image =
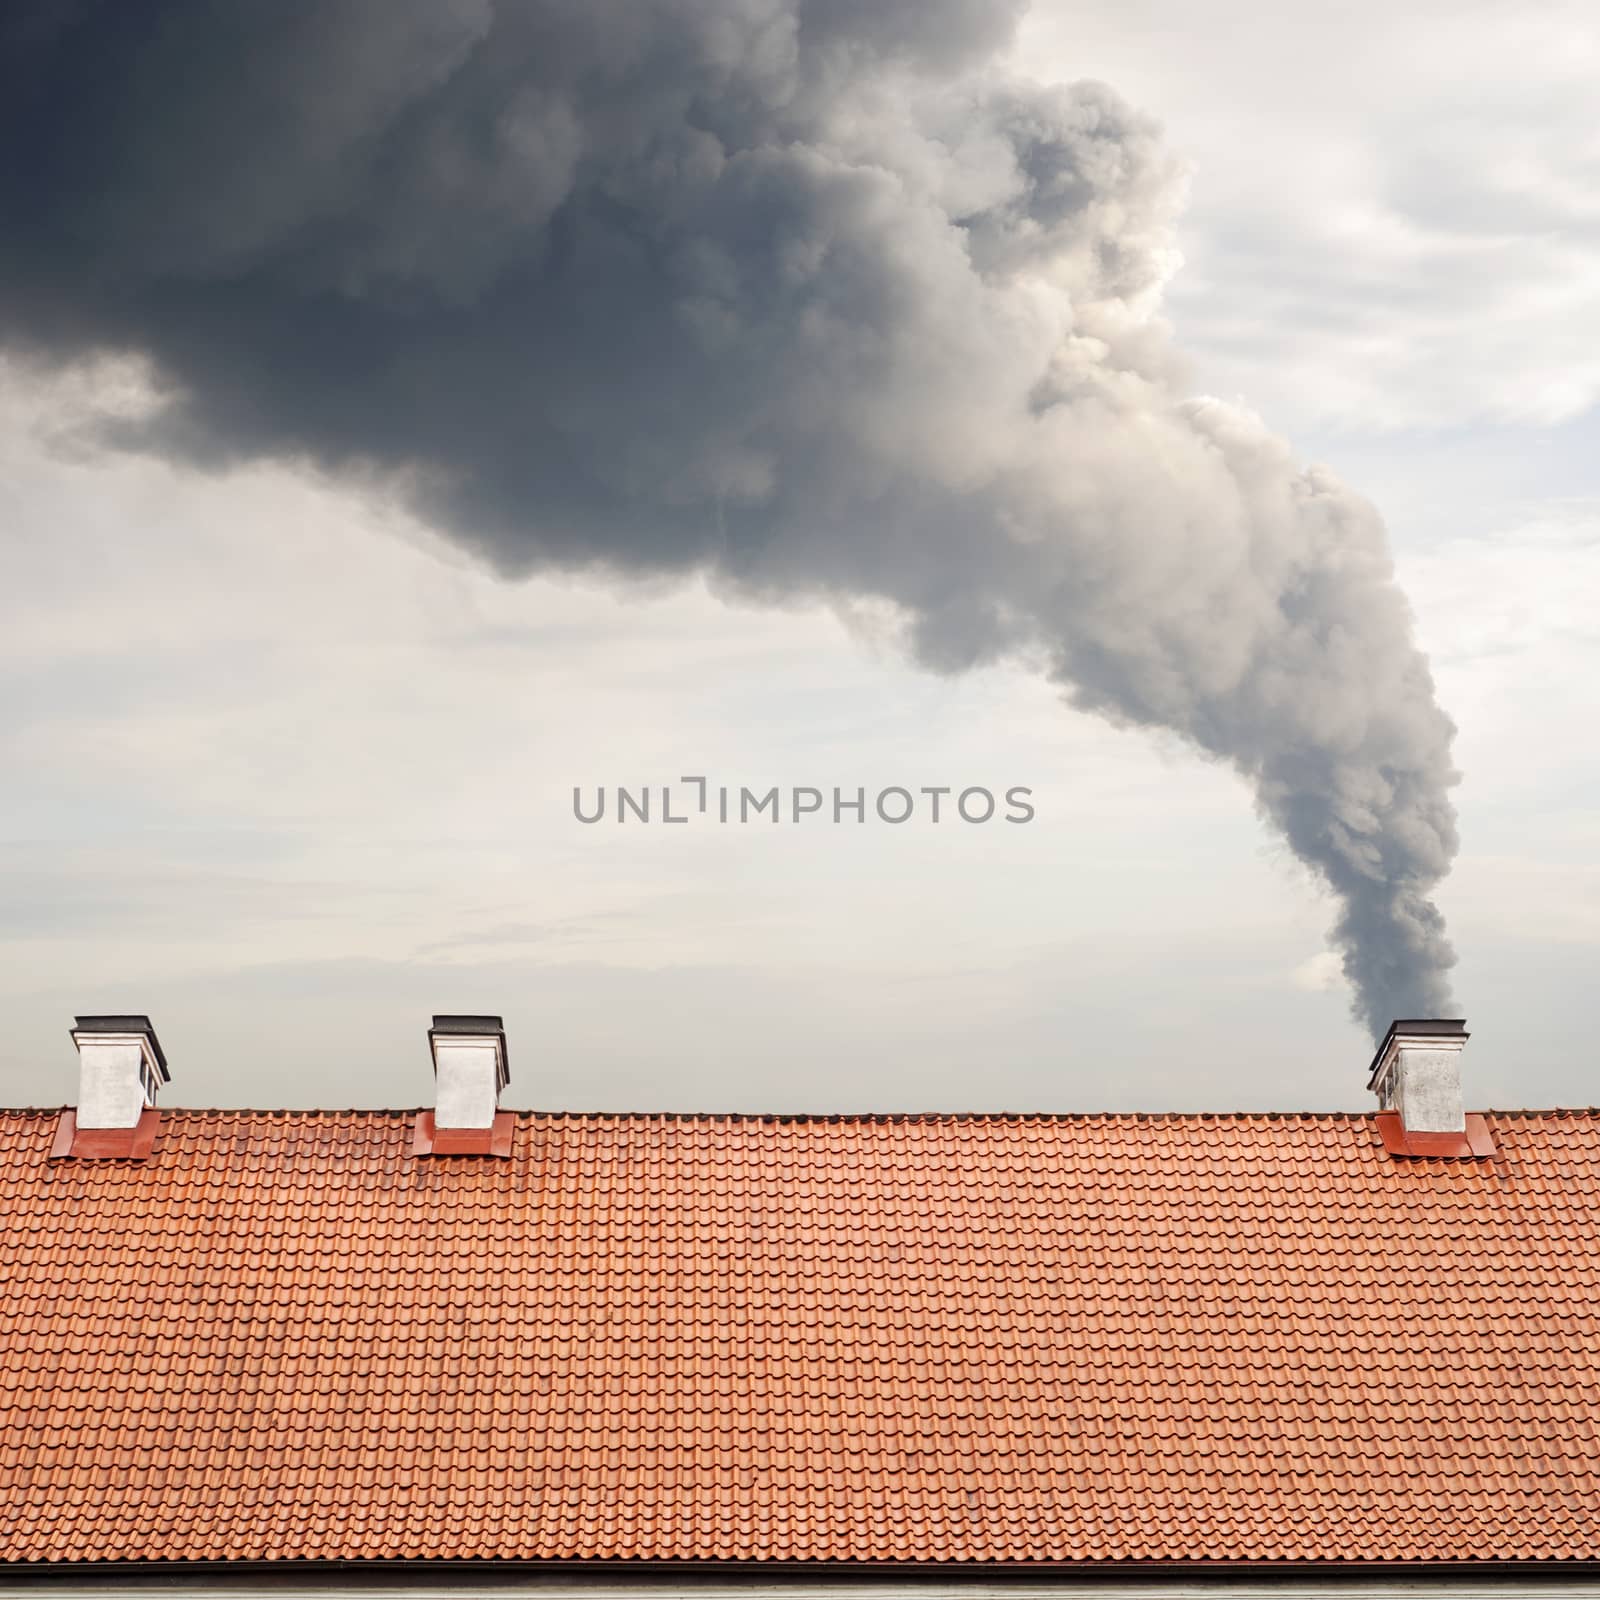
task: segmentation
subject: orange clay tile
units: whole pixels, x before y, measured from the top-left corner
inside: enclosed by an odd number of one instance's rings
[[[1600,1112],[1490,1114],[1493,1154],[1468,1160],[1391,1157],[1373,1116],[957,1116],[834,1118],[516,1115],[509,1159],[417,1157],[414,1115],[167,1111],[144,1160],[54,1157],[58,1112],[0,1112],[0,1192],[7,1250],[0,1286],[0,1558],[13,1563],[463,1560],[1019,1565],[1568,1562],[1600,1559]]]

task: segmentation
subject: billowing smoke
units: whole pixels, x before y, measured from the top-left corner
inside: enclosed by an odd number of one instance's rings
[[[654,573],[706,571],[733,597],[892,602],[918,659],[943,671],[1014,653],[1038,661],[1074,702],[1122,723],[1172,730],[1248,776],[1262,812],[1339,897],[1335,938],[1366,1022],[1445,1010],[1451,952],[1429,896],[1454,855],[1450,738],[1372,507],[1232,405],[1187,396],[1159,308],[1184,176],[1149,121],[1100,84],[1042,85],[1002,69],[1018,6],[997,0],[279,0],[11,2],[0,24],[0,339],[38,359],[133,351],[155,364],[172,401],[115,441],[207,463],[272,456],[400,483],[420,512],[509,576],[562,566]]]

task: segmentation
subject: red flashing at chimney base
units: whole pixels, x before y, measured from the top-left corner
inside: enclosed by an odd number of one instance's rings
[[[1478,1158],[1494,1156],[1496,1149],[1485,1119],[1481,1114],[1469,1113],[1465,1116],[1465,1131],[1458,1133],[1407,1131],[1398,1112],[1379,1112],[1375,1120],[1386,1151],[1391,1156],[1430,1158]]]
[[[418,1156],[482,1155],[510,1158],[516,1117],[514,1112],[500,1112],[495,1115],[492,1125],[486,1128],[436,1128],[434,1111],[419,1111],[415,1124],[412,1153]]]
[[[144,1159],[150,1157],[160,1118],[160,1112],[151,1106],[143,1111],[137,1124],[131,1127],[78,1129],[73,1108],[64,1109],[59,1117],[51,1158],[98,1159]]]

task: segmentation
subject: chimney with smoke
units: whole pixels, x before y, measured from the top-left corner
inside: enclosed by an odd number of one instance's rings
[[[1397,1019],[1390,1025],[1370,1064],[1368,1084],[1378,1098],[1377,1133],[1390,1156],[1436,1158],[1483,1158],[1495,1155],[1495,1144],[1485,1116],[1464,1111],[1460,1067],[1462,1052],[1469,1036],[1462,1019]]]
[[[1460,1071],[1461,1054],[1469,1036],[1463,1019],[1397,1019],[1391,1024],[1374,1057],[1369,1074],[1369,1087],[1377,1094],[1381,1110],[1397,1112],[1406,1133],[1461,1133],[1466,1126]]]

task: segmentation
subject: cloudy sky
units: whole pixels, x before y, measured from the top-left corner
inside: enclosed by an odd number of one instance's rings
[[[1371,1043],[1328,935],[1341,906],[1259,806],[1252,752],[1192,708],[1153,710],[1146,686],[1040,654],[1036,623],[1001,644],[944,592],[969,555],[884,578],[885,541],[859,528],[867,468],[910,484],[870,503],[953,552],[951,498],[1010,533],[1049,497],[997,422],[1023,360],[990,350],[1066,326],[1079,385],[1131,381],[1250,413],[1380,512],[1454,738],[1460,851],[1435,897],[1460,960],[1449,980],[1471,1030],[1470,1104],[1591,1104],[1595,1056],[1585,1028],[1600,933],[1600,138],[1590,107],[1600,33],[1587,7],[1349,6],[1323,20],[1257,5],[1038,5],[1013,31],[956,2],[918,58],[915,93],[877,64],[812,116],[810,149],[913,188],[924,152],[897,120],[960,158],[925,182],[949,214],[975,215],[997,138],[1090,110],[1123,158],[1091,198],[1106,238],[1092,279],[1068,239],[1045,272],[1021,260],[1035,238],[991,200],[961,246],[984,270],[982,299],[933,274],[941,239],[909,237],[918,314],[889,317],[935,355],[879,396],[779,381],[781,443],[765,455],[728,423],[750,400],[744,372],[719,356],[657,412],[637,396],[662,375],[540,326],[518,362],[549,360],[588,438],[603,434],[631,499],[584,500],[515,428],[491,451],[474,408],[441,462],[472,469],[438,492],[430,475],[458,402],[395,401],[417,438],[413,476],[381,392],[320,411],[277,355],[301,328],[250,344],[129,295],[125,322],[39,290],[26,252],[0,253],[8,353],[0,356],[0,741],[6,782],[0,805],[0,1101],[46,1105],[72,1098],[74,1011],[148,1010],[173,1063],[172,1104],[411,1105],[431,1094],[424,1031],[431,1011],[503,1011],[512,1043],[511,1105],[583,1109],[1284,1109],[1360,1107]],[[89,238],[99,267],[201,301],[267,277],[267,227],[321,172],[342,124],[322,108],[309,143],[241,134],[230,151],[255,207],[193,181],[169,204],[154,155],[88,217],[41,193],[83,181],[72,158],[37,155],[25,190],[13,155],[0,191],[50,239]],[[504,193],[433,144],[416,207],[362,187],[370,248],[303,253],[273,283],[334,271],[347,302],[372,303],[379,268],[466,325],[526,243],[502,219],[560,215],[557,180]],[[683,773],[750,787],[1029,786],[1030,824],[581,826],[572,789],[674,783]],[[1159,557],[1174,535],[1104,462],[1180,459],[1141,398],[1081,456],[1130,510],[1122,538]],[[516,127],[537,156],[599,138],[583,106],[572,131],[544,99]],[[804,559],[794,555],[807,467],[848,485]],[[461,39],[422,41],[416,59],[515,58],[478,6]],[[548,480],[584,559],[506,517]],[[879,330],[866,297],[846,301],[824,268],[846,348]],[[633,447],[685,417],[671,475]],[[726,340],[735,311],[700,293],[696,334]],[[721,212],[687,224],[689,243],[742,237]],[[764,551],[746,564],[698,544],[701,528]],[[1063,99],[968,84],[1102,84]],[[805,351],[767,338],[760,359],[804,368]],[[991,572],[1000,615],[1033,613]],[[846,412],[851,452],[815,422]],[[709,481],[728,524],[694,514]],[[452,228],[416,233],[429,198]],[[770,82],[740,57],[733,87]],[[972,350],[941,331],[971,315]],[[898,240],[927,210],[889,215]]]

